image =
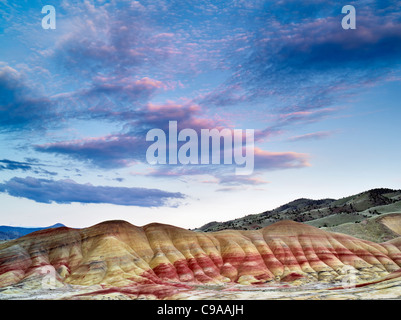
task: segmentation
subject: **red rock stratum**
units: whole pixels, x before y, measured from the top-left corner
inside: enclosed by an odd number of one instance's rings
[[[54,273],[59,283],[75,285],[100,285],[104,288],[128,288],[132,286],[156,284],[190,285],[194,284],[235,282],[242,284],[251,284],[269,282],[317,281],[328,282],[341,281],[351,270],[358,281],[368,282],[383,278],[400,269],[401,263],[401,243],[400,238],[380,244],[358,239],[347,235],[329,232],[304,224],[291,221],[281,221],[259,230],[240,231],[236,230],[228,230],[210,233],[196,232],[168,225],[153,223],[140,228],[124,221],[107,221],[85,229],[59,228],[42,230],[0,245],[0,287],[9,286],[32,277]]]

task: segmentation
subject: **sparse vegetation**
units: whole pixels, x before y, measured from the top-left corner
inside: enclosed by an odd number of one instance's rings
[[[199,231],[209,232],[229,229],[246,230],[260,229],[276,222],[283,220],[292,220],[298,222],[306,223],[319,228],[331,229],[334,228],[338,229],[343,225],[362,225],[360,222],[371,219],[376,218],[386,213],[396,212],[401,213],[401,190],[396,190],[381,188],[367,191],[362,193],[337,200],[333,199],[326,199],[316,200],[301,198],[281,206],[273,210],[263,212],[259,214],[248,214],[243,217],[224,222],[211,222],[197,229]]]

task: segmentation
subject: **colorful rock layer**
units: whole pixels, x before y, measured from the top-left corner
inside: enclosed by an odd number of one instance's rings
[[[270,281],[292,282],[297,281],[339,281],[351,272],[359,281],[372,281],[386,276],[401,268],[401,238],[379,244],[362,240],[346,235],[328,232],[304,224],[291,221],[282,221],[259,230],[246,231],[228,230],[211,233],[195,232],[168,225],[154,224],[138,227],[124,221],[107,221],[85,229],[58,228],[39,231],[15,240],[0,245],[0,287],[12,285],[28,278],[53,274],[59,283],[81,285],[94,285],[99,284],[106,288],[168,283],[185,284],[236,282],[242,284],[264,283]]]

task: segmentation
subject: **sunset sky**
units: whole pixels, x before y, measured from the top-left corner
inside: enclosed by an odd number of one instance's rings
[[[265,211],[299,198],[340,198],[378,187],[401,189],[401,1],[346,1],[296,0],[169,1],[165,0],[125,1],[44,1],[0,0],[0,225],[25,226],[46,226],[59,223],[72,227],[86,227],[105,220],[122,219],[139,226],[152,222],[166,223],[193,229],[213,220],[222,221]],[[169,121],[177,121],[179,129],[255,129],[255,169],[252,175],[235,176],[235,165],[148,165],[145,152],[151,143],[146,141],[146,133],[153,128],[167,130]],[[53,5],[56,10],[56,29],[42,29],[43,5]],[[343,5],[353,5],[356,10],[356,29],[342,29]]]

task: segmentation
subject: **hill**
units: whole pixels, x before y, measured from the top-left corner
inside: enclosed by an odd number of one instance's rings
[[[15,239],[23,236],[33,232],[45,229],[61,227],[65,226],[63,224],[57,223],[57,224],[47,227],[40,227],[36,228],[22,227],[2,226],[0,226],[0,241],[5,241]]]
[[[396,280],[388,288],[400,288],[401,238],[379,244],[355,238],[347,235],[325,231],[306,224],[286,220],[278,222],[258,230],[227,230],[215,232],[196,232],[169,225],[154,223],[139,228],[125,221],[107,221],[85,229],[75,229],[63,227],[40,230],[17,239],[0,244],[0,288],[0,298],[42,289],[50,282],[53,288],[64,288],[63,294],[75,299],[101,297],[112,295],[121,298],[170,298],[189,297],[201,288],[205,295],[217,285],[214,293],[224,297],[224,292],[219,291],[231,284],[247,285],[269,283],[289,283],[296,285],[311,283],[330,283],[339,285],[352,275],[352,285],[367,285]],[[400,227],[400,218],[385,222],[395,228]]]
[[[239,218],[223,222],[214,221],[194,230],[208,232],[230,229],[241,230],[257,230],[283,220],[290,220],[298,222],[302,222],[319,228],[346,233],[352,235],[353,229],[353,225],[363,223],[355,228],[359,229],[363,229],[364,225],[381,224],[381,220],[376,218],[384,214],[401,214],[401,190],[396,190],[383,188],[379,189],[374,189],[341,199],[328,199],[316,200],[301,198],[281,206],[273,210],[267,211],[257,214],[252,214]],[[369,231],[361,232],[362,238],[372,241],[379,242],[392,239],[398,236],[396,233],[392,233],[391,230],[383,229],[385,231],[379,239],[376,235],[369,237]]]

